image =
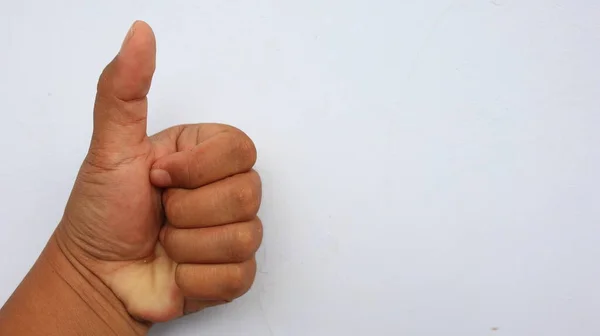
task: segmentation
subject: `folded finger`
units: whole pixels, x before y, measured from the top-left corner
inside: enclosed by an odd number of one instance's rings
[[[175,272],[175,281],[185,297],[193,298],[210,301],[231,301],[246,293],[251,287],[255,277],[256,269],[256,262],[254,258],[246,262],[235,264],[179,264]]]
[[[179,229],[168,225],[163,228],[160,235],[160,240],[170,258],[179,263],[233,263],[242,262],[253,258],[261,243],[263,234],[262,225],[261,221],[256,217],[254,220],[220,226],[196,229]]]
[[[219,225],[250,220],[256,216],[261,203],[261,183],[259,175],[254,171],[236,175],[197,189],[167,189],[163,195],[163,203],[167,219],[170,224],[179,228],[195,228]]]
[[[154,163],[150,175],[150,179],[154,185],[164,188],[182,188],[193,189],[222,179],[233,175],[249,171],[256,161],[256,148],[250,138],[238,129],[219,133],[212,137],[187,150],[181,151],[162,157]]]

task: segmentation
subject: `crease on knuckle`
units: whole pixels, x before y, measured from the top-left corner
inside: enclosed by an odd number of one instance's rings
[[[125,165],[129,164],[137,160],[142,159],[147,160],[150,153],[148,147],[140,146],[126,153],[119,152],[112,150],[102,145],[95,136],[92,136],[92,140],[89,151],[84,159],[84,163],[88,165],[91,168],[100,171],[114,171]]]
[[[187,161],[185,167],[186,183],[188,187],[197,187],[201,182],[204,178],[203,174],[202,174],[204,166],[207,164],[203,159],[205,157],[201,153],[199,149],[195,150],[190,150],[187,156]]]
[[[112,171],[116,170],[124,163],[118,154],[102,153],[104,151],[99,151],[92,149],[90,149],[85,158],[84,161],[92,170],[101,171]]]
[[[260,187],[256,184],[251,181],[249,182],[245,182],[236,190],[234,195],[237,207],[241,215],[245,218],[253,216],[257,213],[260,205],[261,193]]]
[[[238,130],[238,131],[232,133],[234,138],[234,151],[238,168],[246,170],[251,168],[255,164],[257,157],[257,150],[255,145],[253,141],[243,132]]]
[[[246,268],[241,265],[233,265],[229,268],[228,277],[226,282],[225,295],[226,300],[230,301],[241,296],[249,290],[251,284],[248,279],[249,279]]]
[[[236,230],[235,234],[234,243],[230,251],[232,259],[238,261],[244,261],[248,260],[253,256],[256,251],[259,239],[258,234],[256,230],[245,228],[247,229]]]

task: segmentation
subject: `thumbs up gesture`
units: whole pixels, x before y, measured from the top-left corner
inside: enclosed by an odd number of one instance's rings
[[[96,278],[116,296],[129,314],[138,320],[152,322],[167,321],[207,307],[231,301],[246,292],[253,282],[256,268],[254,255],[262,240],[262,225],[256,215],[260,204],[261,190],[260,178],[252,168],[257,157],[253,142],[242,132],[234,127],[217,124],[200,124],[175,126],[150,137],[146,135],[147,99],[155,67],[156,44],[152,29],[144,22],[136,22],[129,31],[118,54],[103,72],[99,80],[94,111],[94,129],[89,151],[82,165],[63,217],[54,235],[60,249],[74,265]]]

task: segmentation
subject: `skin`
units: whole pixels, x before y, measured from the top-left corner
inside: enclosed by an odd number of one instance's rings
[[[177,125],[150,137],[146,135],[147,97],[155,67],[156,43],[151,29],[145,22],[136,22],[129,31],[117,56],[104,70],[99,80],[94,113],[94,128],[89,151],[82,165],[61,221],[35,265],[0,311],[0,335],[144,335],[153,323],[168,321],[205,308],[231,301],[248,291],[254,279],[256,269],[255,254],[262,240],[262,225],[257,216],[261,195],[261,180],[252,167],[256,160],[256,148],[247,135],[234,127],[218,124]]]

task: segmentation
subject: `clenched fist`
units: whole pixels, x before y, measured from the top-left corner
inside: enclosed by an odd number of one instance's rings
[[[122,303],[129,314],[138,320],[152,322],[167,321],[200,309],[233,300],[246,292],[254,280],[256,266],[254,255],[261,242],[262,226],[257,216],[261,195],[261,184],[258,174],[252,170],[256,157],[255,145],[243,132],[230,126],[215,124],[182,125],[170,128],[150,137],[146,135],[147,97],[155,67],[155,40],[151,28],[143,22],[136,22],[130,30],[119,53],[103,72],[99,80],[94,113],[94,129],[89,152],[81,168],[61,222],[55,234],[60,249],[70,261],[99,279]]]

